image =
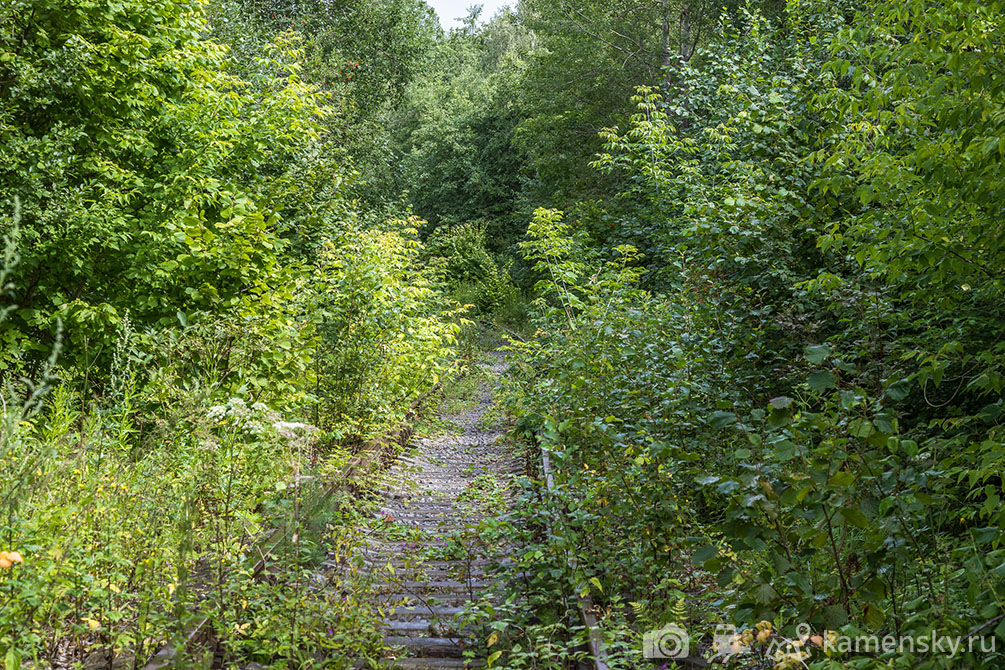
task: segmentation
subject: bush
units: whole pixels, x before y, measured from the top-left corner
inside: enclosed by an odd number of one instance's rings
[[[324,244],[313,274],[304,277],[300,303],[312,337],[317,422],[336,439],[370,439],[403,422],[414,404],[437,385],[441,377],[453,370],[453,349],[460,326],[461,306],[450,303],[430,273],[419,264],[421,245],[417,239],[418,220],[392,221],[386,231],[347,229],[340,237]]]
[[[639,109],[625,129],[605,131],[609,150],[594,165],[627,175],[623,239],[638,241],[648,258],[627,255],[625,266],[605,260],[626,250],[599,247],[552,212],[539,210],[523,248],[541,272],[535,342],[524,348],[515,403],[522,429],[552,451],[559,491],[548,509],[563,520],[563,533],[543,533],[531,501],[524,512],[536,554],[552,560],[537,576],[562,595],[596,579],[594,595],[613,611],[604,624],[619,645],[658,621],[687,623],[695,650],[705,651],[716,623],[737,624],[753,647],[753,661],[784,669],[999,667],[1002,653],[989,647],[1005,638],[1002,532],[1002,324],[991,307],[1003,287],[987,273],[1002,251],[990,211],[1001,173],[992,169],[1000,143],[988,108],[1000,87],[986,46],[1001,22],[960,23],[987,10],[977,3],[934,9],[922,3],[879,3],[854,19],[826,3],[792,2],[778,27],[753,14],[679,77],[687,107],[646,88],[635,99]],[[889,635],[921,641],[938,634],[978,643],[954,657],[904,648],[862,655],[831,645],[837,636]],[[554,558],[573,555],[582,569],[575,575]]]
[[[272,57],[264,55],[271,78],[254,88],[224,72],[225,49],[202,38],[205,26],[201,3],[141,0],[86,9],[76,0],[17,1],[9,9],[15,19],[0,40],[0,188],[8,199],[18,194],[24,204],[18,246],[22,265],[4,305],[18,305],[4,327],[5,359],[45,357],[57,317],[66,325],[65,363],[107,367],[120,320],[126,312],[140,329],[175,325],[179,314],[268,314],[270,298],[290,286],[282,262],[287,243],[276,197],[290,182],[289,165],[320,136],[320,119],[327,113],[322,94],[298,80],[296,39],[278,36]]]
[[[113,655],[141,661],[166,641],[179,647],[178,667],[205,661],[186,657],[184,639],[191,625],[206,618],[229,662],[256,660],[310,668],[326,657],[373,657],[382,642],[370,609],[359,603],[361,584],[335,581],[327,594],[309,589],[322,547],[318,521],[302,515],[363,441],[401,427],[413,406],[452,370],[459,312],[422,264],[413,222],[365,223],[342,192],[353,171],[336,160],[330,104],[334,100],[297,76],[305,57],[298,34],[280,33],[241,52],[243,79],[235,75],[224,48],[207,40],[202,2],[145,0],[95,5],[69,0],[13,3],[11,27],[0,36],[0,190],[21,208],[2,207],[0,224],[12,232],[0,278],[0,381],[4,410],[0,436],[0,550],[19,560],[0,559],[0,589],[6,600],[0,620],[0,656],[9,670],[28,662],[111,661]],[[263,576],[251,575],[252,549],[276,526],[290,529]],[[332,529],[351,545],[359,509],[330,501]],[[427,16],[422,4],[403,3]]]
[[[454,226],[443,226],[434,231],[427,242],[426,254],[431,265],[437,268],[459,302],[472,305],[478,315],[513,325],[521,324],[522,295],[510,278],[510,262],[503,263],[487,251],[485,227],[477,222],[468,222]]]

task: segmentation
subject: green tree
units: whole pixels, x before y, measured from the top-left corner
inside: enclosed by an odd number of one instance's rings
[[[93,6],[73,0],[16,1],[8,9],[11,29],[0,35],[0,181],[8,212],[9,198],[20,196],[25,206],[17,245],[21,260],[13,290],[3,301],[18,308],[4,326],[7,357],[46,346],[57,316],[66,324],[68,339],[65,362],[109,354],[118,323],[127,310],[140,326],[166,326],[195,312],[252,314],[267,311],[286,286],[281,263],[285,230],[275,196],[290,184],[292,158],[318,139],[325,110],[322,96],[296,75],[297,42],[294,37],[281,36],[268,60],[269,82],[251,91],[243,81],[223,73],[226,50],[202,38],[205,26],[200,3],[171,3],[147,0]]]
[[[632,111],[629,99],[638,85],[664,86],[676,81],[677,72],[699,54],[701,45],[711,36],[723,4],[712,2],[680,2],[676,0],[633,0],[573,2],[569,0],[522,0],[519,6],[521,18],[535,34],[536,46],[523,87],[524,105],[528,112],[519,130],[520,147],[528,154],[535,178],[533,196],[539,202],[559,205],[563,200],[596,198],[614,193],[619,186],[589,173],[588,163],[602,148],[598,131],[624,122]]]
[[[516,237],[518,225],[514,218],[521,187],[521,157],[513,145],[514,131],[521,117],[514,98],[531,38],[508,10],[483,26],[456,31],[435,47],[430,72],[416,80],[408,90],[404,105],[396,115],[396,144],[402,155],[402,182],[416,211],[435,226],[478,220],[487,222],[490,243],[500,252]]]
[[[210,23],[215,38],[230,46],[235,58],[229,64],[243,78],[253,81],[270,75],[261,69],[259,55],[277,32],[292,30],[303,38],[301,78],[328,94],[332,112],[327,118],[328,141],[318,152],[321,162],[340,165],[339,175],[353,198],[359,197],[370,210],[382,209],[389,216],[395,216],[400,193],[399,170],[395,157],[388,117],[400,105],[410,82],[428,69],[430,49],[443,34],[432,11],[422,0],[381,0],[377,2],[354,0],[291,2],[284,0],[217,0],[210,5]],[[319,199],[331,200],[330,194]]]

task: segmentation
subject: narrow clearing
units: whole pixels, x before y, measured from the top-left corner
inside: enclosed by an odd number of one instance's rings
[[[386,662],[394,668],[465,668],[464,651],[476,643],[468,638],[462,620],[466,608],[480,597],[486,597],[493,583],[493,564],[502,558],[479,541],[474,526],[487,516],[500,513],[506,504],[508,481],[518,470],[517,460],[507,452],[502,431],[492,419],[492,386],[505,367],[500,356],[483,367],[473,401],[460,410],[441,409],[439,420],[451,427],[436,435],[417,438],[388,473],[385,500],[379,514],[383,522],[362,549],[364,566],[382,582],[376,587],[373,604],[384,617],[385,640],[397,653]]]

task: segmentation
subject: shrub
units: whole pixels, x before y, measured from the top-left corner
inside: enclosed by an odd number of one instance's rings
[[[439,271],[460,303],[473,305],[476,313],[484,317],[498,318],[505,323],[519,323],[521,296],[510,277],[509,269],[511,262],[504,263],[486,250],[485,226],[477,222],[469,222],[453,226],[443,226],[434,231],[427,243],[426,255]]]

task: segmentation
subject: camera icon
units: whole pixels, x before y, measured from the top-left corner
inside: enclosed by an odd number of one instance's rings
[[[648,631],[643,634],[643,655],[647,658],[683,658],[689,655],[689,638],[686,630],[675,624],[668,624],[658,629]]]
[[[735,655],[750,652],[750,646],[742,642],[741,636],[735,626],[728,624],[721,624],[716,626],[713,636],[712,645],[714,653],[713,659],[721,657],[726,661]]]

